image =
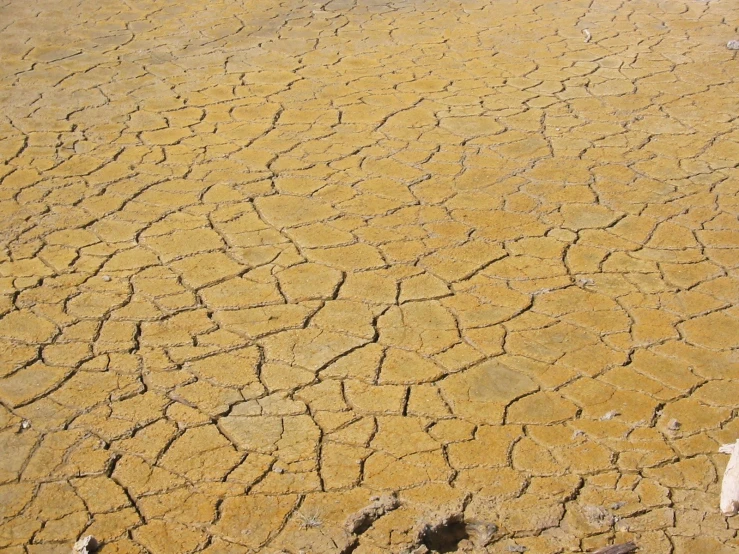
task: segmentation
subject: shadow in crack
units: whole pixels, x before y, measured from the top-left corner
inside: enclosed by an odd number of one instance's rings
[[[443,519],[434,524],[427,524],[420,530],[418,538],[420,543],[424,545],[430,552],[439,553],[457,552],[458,546],[461,541],[469,537],[464,519],[461,515],[454,515]]]

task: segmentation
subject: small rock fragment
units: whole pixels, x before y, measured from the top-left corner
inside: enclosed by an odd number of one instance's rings
[[[723,514],[729,516],[739,514],[739,439],[732,445],[723,445],[720,449],[721,452],[727,452],[729,446],[731,449],[731,456],[725,470],[722,482],[720,501],[720,509]]]
[[[88,535],[78,540],[74,545],[72,550],[72,554],[90,554],[94,552],[98,549],[99,544],[93,535]]]
[[[668,430],[672,431],[676,431],[680,429],[681,425],[681,424],[678,420],[674,419],[673,419],[671,420],[670,420],[667,426]]]
[[[105,276],[102,276],[102,280],[106,282],[110,282],[111,281],[111,277],[107,275],[103,275]]]
[[[517,552],[522,553],[527,551],[529,549],[525,546],[521,545],[510,545],[505,548],[509,552]]]
[[[611,410],[605,414],[599,419],[602,421],[607,421],[611,420],[620,414],[619,412],[615,410]]]
[[[586,43],[590,42],[592,36],[589,30],[587,29],[583,29],[584,41]]]
[[[727,48],[731,50],[739,50],[739,40],[730,40],[727,44]]]
[[[637,548],[636,544],[632,542],[628,542],[623,544],[618,545],[614,545],[603,547],[593,552],[592,554],[628,554],[636,550]]]

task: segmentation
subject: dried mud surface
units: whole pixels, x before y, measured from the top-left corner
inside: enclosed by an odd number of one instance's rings
[[[146,2],[9,0],[0,6],[0,318],[0,553],[66,554],[80,534],[96,535],[104,553],[379,553],[409,550],[554,553],[587,551],[633,540],[648,554],[723,554],[739,551],[738,522],[718,513],[719,480],[727,459],[716,447],[739,436],[739,280],[738,61],[725,42],[736,37],[739,5],[731,1],[396,0]]]

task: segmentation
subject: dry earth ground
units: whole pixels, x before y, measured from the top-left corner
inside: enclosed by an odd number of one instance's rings
[[[447,549],[497,553],[527,549],[532,554],[588,551],[613,541],[636,540],[644,554],[722,554],[739,551],[739,521],[718,514],[719,479],[728,458],[717,447],[738,437],[739,361],[739,222],[739,61],[725,43],[738,35],[739,3],[733,0],[463,0],[210,1],[9,0],[0,7],[0,214],[2,218],[0,276],[0,553],[65,554],[79,534],[94,534],[107,554],[400,552],[414,545],[420,524],[456,511],[492,534],[490,544],[475,535]],[[401,505],[349,537],[342,526],[348,516],[388,491],[398,491]]]

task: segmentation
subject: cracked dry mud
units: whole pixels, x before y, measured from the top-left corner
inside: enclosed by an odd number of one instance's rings
[[[0,127],[2,247],[0,257],[0,553],[67,553],[79,535],[93,534],[106,554],[402,552],[427,518],[457,509],[492,536],[488,546],[462,538],[458,551],[553,553],[586,551],[631,539],[649,554],[737,553],[739,521],[719,515],[719,478],[728,459],[717,447],[738,437],[739,347],[737,54],[724,47],[736,34],[739,4],[729,1],[398,0],[150,2],[6,0],[0,9]],[[397,491],[401,503],[350,538],[343,523],[377,497]]]

